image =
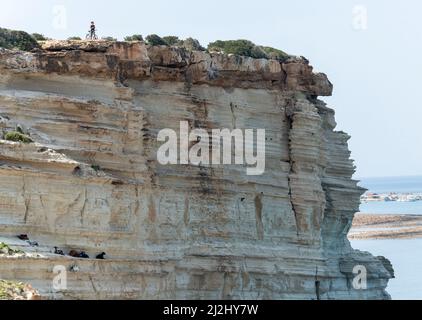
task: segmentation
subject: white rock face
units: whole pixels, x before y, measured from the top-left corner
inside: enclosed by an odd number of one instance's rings
[[[335,131],[334,112],[316,97],[331,94],[332,87],[325,75],[313,73],[306,60],[295,58],[282,62],[184,51],[176,48],[146,46],[142,43],[102,43],[96,46],[82,42],[57,42],[46,44],[42,53],[24,53],[0,50],[0,125],[3,131],[13,130],[18,125],[31,135],[33,145],[0,140],[0,236],[27,234],[40,245],[37,249],[19,241],[14,245],[39,254],[22,258],[0,257],[0,273],[2,278],[29,282],[47,298],[148,299],[333,299],[387,299],[386,286],[394,272],[388,260],[351,249],[347,236],[363,190],[351,179],[354,168],[347,145],[348,135]],[[261,176],[247,176],[243,165],[203,167],[182,165],[161,166],[155,158],[159,145],[156,138],[159,130],[166,128],[178,130],[180,121],[188,121],[192,128],[216,129],[266,128],[266,172]],[[67,253],[71,250],[86,251],[92,258],[103,251],[107,253],[107,260],[78,259],[51,254],[55,245]],[[53,267],[63,264],[68,271],[68,289],[55,290]],[[367,290],[353,288],[353,270],[359,264],[367,269]]]

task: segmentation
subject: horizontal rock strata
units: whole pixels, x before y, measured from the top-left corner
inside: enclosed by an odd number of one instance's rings
[[[68,299],[95,298],[169,299],[389,299],[385,289],[393,273],[388,261],[351,248],[347,236],[363,190],[351,179],[354,168],[347,145],[349,135],[335,131],[334,113],[317,97],[331,95],[332,85],[324,74],[316,74],[306,59],[293,57],[284,62],[201,52],[189,52],[175,47],[147,46],[142,42],[56,42],[45,43],[43,49],[29,53],[0,50],[0,125],[4,132],[20,128],[35,141],[29,144],[0,140],[0,235],[10,238],[17,234],[27,234],[40,245],[35,249],[19,239],[13,245],[35,253],[25,257],[0,258],[0,277],[31,283],[44,297]],[[186,165],[163,166],[157,162],[157,133],[164,128],[178,130],[180,121],[188,121],[192,128],[214,129],[266,128],[266,172],[260,176],[247,176],[244,165],[215,165],[210,167]],[[73,249],[84,250],[92,257],[103,251],[107,253],[107,260],[78,259],[51,254],[54,245],[67,252]],[[353,265],[364,265],[368,271],[368,287],[364,290],[353,289]],[[56,290],[52,284],[56,264],[65,266],[68,276],[68,290]]]

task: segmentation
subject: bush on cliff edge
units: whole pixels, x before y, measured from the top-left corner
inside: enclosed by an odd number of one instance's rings
[[[283,61],[287,59],[290,56],[281,50],[270,47],[263,46],[259,46],[248,40],[240,39],[242,40],[229,40],[225,41],[219,40],[212,42],[208,45],[208,50],[211,51],[221,52],[227,54],[232,54],[250,57],[258,59],[263,59],[261,58],[270,59],[275,59]]]
[[[28,143],[32,143],[33,141],[30,137],[20,132],[16,131],[11,131],[4,134],[4,140],[16,142]]]
[[[155,34],[146,37],[147,43],[150,45],[161,45],[172,46],[181,48],[185,48],[186,50],[195,51],[205,51],[206,49],[202,46],[198,40],[190,37],[184,40],[183,40],[176,36],[169,36],[161,37]]]
[[[42,34],[38,33],[32,33],[31,37],[32,36],[36,41],[45,41],[50,40]]]
[[[26,51],[31,51],[32,49],[39,48],[39,45],[35,38],[29,34],[23,31],[19,31],[0,28],[0,47],[8,49],[16,49]]]
[[[164,45],[168,45],[164,39],[159,36],[155,34],[151,34],[153,35],[148,35],[146,38],[146,40],[149,45],[155,46]]]
[[[125,37],[124,40],[128,42],[135,41],[144,41],[143,36],[139,34],[133,34],[135,35]]]

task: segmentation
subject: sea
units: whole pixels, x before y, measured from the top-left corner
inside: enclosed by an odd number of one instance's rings
[[[390,280],[387,290],[394,300],[422,300],[422,239],[394,240],[352,240],[352,246],[356,249],[370,252],[376,256],[385,256],[391,261],[395,270],[395,279]],[[359,185],[374,193],[422,193],[422,176],[414,176],[412,177],[394,177],[361,179]],[[379,214],[422,214],[422,201],[414,202],[378,202],[362,203],[360,211],[364,213]]]
[[[365,188],[374,193],[384,194],[389,193],[399,193],[403,194],[408,193],[422,193],[422,176],[415,176],[413,177],[369,178],[361,179],[360,186]],[[360,209],[361,212],[375,214],[422,214],[422,201],[418,201],[414,202],[376,202],[362,203]]]
[[[393,266],[395,273],[395,279],[390,279],[387,291],[391,296],[393,300],[422,300],[422,239],[411,239],[407,240],[396,239],[392,240],[351,240],[353,248],[369,252],[376,256],[383,256],[389,259]]]

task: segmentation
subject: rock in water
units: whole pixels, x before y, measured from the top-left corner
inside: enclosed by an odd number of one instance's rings
[[[23,225],[50,247],[59,242],[71,247],[96,252],[99,246],[113,255],[113,261],[87,260],[69,289],[55,294],[54,298],[212,299],[317,299],[389,299],[385,289],[394,272],[388,260],[352,249],[347,236],[363,190],[352,178],[354,167],[347,144],[350,137],[344,133],[335,131],[334,111],[317,97],[331,95],[332,85],[324,74],[314,72],[307,59],[294,57],[281,61],[205,53],[164,46],[147,46],[143,42],[45,42],[42,52],[32,53],[0,50],[0,111],[3,130],[14,129],[18,123],[28,130],[35,144],[1,141],[0,193],[3,204],[0,208],[0,232],[18,232]],[[188,121],[190,128],[214,129],[261,128],[266,130],[266,146],[265,171],[262,175],[248,176],[243,165],[162,165],[157,161],[158,131],[168,128],[178,132],[181,121]],[[0,263],[12,266],[1,268],[3,277],[19,276],[36,281],[39,291],[49,296],[52,277],[42,270],[51,269],[49,258],[38,260],[39,272],[33,267],[27,268],[35,258],[20,259],[18,273],[10,259],[0,258]],[[356,270],[366,270],[367,289],[356,286]],[[87,282],[100,285],[85,286]],[[94,165],[102,170],[91,170]],[[91,272],[101,267],[102,272]]]

